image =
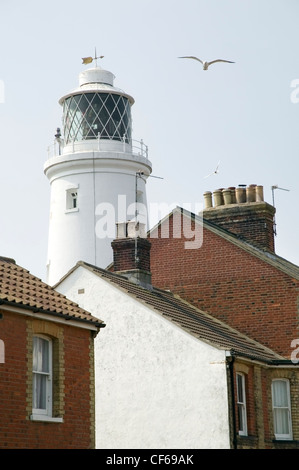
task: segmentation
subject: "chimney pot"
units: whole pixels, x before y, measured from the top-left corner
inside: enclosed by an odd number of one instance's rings
[[[255,202],[256,200],[256,193],[255,189],[256,185],[251,185],[246,188],[246,201],[249,202]]]
[[[236,195],[236,203],[245,203],[246,201],[246,189],[245,185],[239,185],[239,187],[237,187],[235,191]]]
[[[213,192],[214,201],[214,205],[215,207],[218,206],[223,205],[223,198],[222,189],[218,189]]]
[[[256,185],[255,192],[256,190],[256,202],[260,202],[264,201],[263,188],[264,187],[260,185]]]
[[[231,204],[232,202],[232,192],[230,188],[226,188],[228,189],[223,189],[222,194],[223,192],[224,205]]]
[[[151,290],[150,254],[151,242],[146,238],[145,228],[145,224],[136,223],[134,219],[133,221],[117,224],[117,237],[112,243],[114,271],[123,275],[133,282],[146,288]]]
[[[210,191],[206,191],[203,196],[204,196],[204,204],[206,209],[209,208],[211,208],[213,206],[212,201],[212,193]]]
[[[231,190],[231,203],[234,204],[236,203],[236,198],[235,189],[237,188],[233,187],[232,187],[227,188]]]
[[[126,238],[127,234],[127,224],[126,222],[116,223],[116,237],[117,239]]]

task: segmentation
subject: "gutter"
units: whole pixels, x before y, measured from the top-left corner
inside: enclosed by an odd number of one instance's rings
[[[299,360],[298,363],[288,359],[266,359],[257,357],[250,354],[242,353],[243,352],[238,352],[232,349],[231,351],[230,349],[230,353],[232,357],[243,357],[252,360],[264,363],[271,366],[299,366]]]
[[[0,302],[0,306],[2,305],[6,305],[13,308],[19,308],[23,310],[28,310],[34,313],[40,313],[45,315],[54,316],[65,320],[66,321],[70,321],[79,322],[91,325],[98,328],[104,328],[106,325],[97,321],[94,321],[82,318],[78,318],[70,315],[57,312],[53,312],[49,310],[46,310],[41,308],[28,306],[28,305],[21,304],[11,301],[1,299]]]
[[[232,419],[232,427],[233,441],[232,439],[233,445],[233,449],[237,449],[237,443],[236,422],[236,402],[234,384],[234,364],[235,358],[232,354],[230,360],[226,361],[228,362],[229,373],[230,375],[231,395]]]

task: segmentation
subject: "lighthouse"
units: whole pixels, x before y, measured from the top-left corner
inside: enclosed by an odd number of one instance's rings
[[[113,85],[115,78],[111,72],[96,65],[79,73],[79,86],[62,97],[58,102],[62,107],[62,131],[58,128],[46,162],[44,166],[44,172],[50,183],[50,206],[47,269],[47,282],[52,285],[59,281],[78,261],[84,261],[105,269],[113,261],[113,253],[111,243],[115,237],[116,225],[130,220],[135,221],[137,231],[137,218],[143,218],[142,223],[147,221],[146,182],[153,168],[148,158],[148,147],[141,141],[132,140],[132,120],[131,109],[134,102],[133,97]]]

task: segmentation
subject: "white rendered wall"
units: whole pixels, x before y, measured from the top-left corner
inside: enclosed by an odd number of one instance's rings
[[[51,286],[57,282],[80,260],[105,268],[111,263],[113,258],[112,253],[111,243],[115,236],[115,230],[116,222],[122,222],[134,218],[136,194],[135,190],[136,172],[143,170],[146,176],[151,172],[151,163],[143,157],[138,158],[131,155],[92,151],[54,157],[46,162],[45,172],[50,181],[51,189],[48,252],[48,272],[47,281]],[[67,190],[73,188],[77,191],[77,209],[67,210],[66,203]],[[146,209],[146,190],[145,177],[137,178],[138,197]]]
[[[229,431],[225,351],[216,349],[193,337],[149,308],[84,268],[79,267],[58,286],[57,290],[105,322],[107,326],[99,332],[95,340],[96,416],[96,447],[111,449],[138,448],[155,449],[206,449],[229,448]],[[84,289],[84,294],[78,294],[78,289]]]

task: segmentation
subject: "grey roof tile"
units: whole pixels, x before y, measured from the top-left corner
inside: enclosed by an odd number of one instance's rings
[[[265,346],[232,328],[228,325],[205,312],[198,309],[176,295],[174,295],[170,292],[155,288],[151,290],[146,289],[130,281],[123,276],[97,267],[81,261],[73,269],[79,266],[83,266],[98,276],[122,290],[180,327],[197,338],[219,348],[230,351],[254,359],[266,362],[285,360],[284,358]]]

